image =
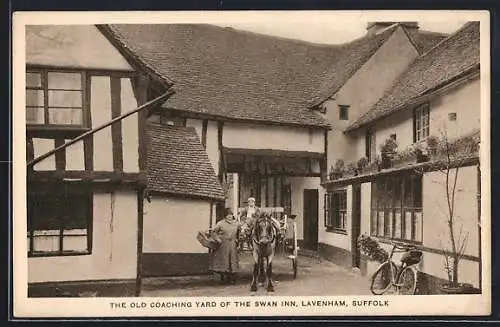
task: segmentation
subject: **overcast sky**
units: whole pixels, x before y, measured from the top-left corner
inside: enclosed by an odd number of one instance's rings
[[[277,15],[271,19],[265,16],[257,18],[240,19],[239,21],[216,22],[215,25],[232,27],[237,29],[246,30],[258,33],[273,35],[319,43],[332,44],[341,43],[352,40],[365,34],[367,23],[379,17],[366,17],[362,15],[354,15],[324,14],[307,16],[302,13],[302,16],[296,15],[283,16]],[[400,21],[419,21],[420,29],[448,33],[452,33],[468,21],[463,16],[457,17],[444,14],[439,16],[428,15],[426,16],[414,14],[421,17],[405,17]],[[396,17],[382,17],[381,21],[396,21],[393,19],[386,19]]]

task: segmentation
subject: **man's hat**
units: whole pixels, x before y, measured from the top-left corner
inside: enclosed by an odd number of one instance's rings
[[[226,208],[225,211],[225,216],[229,215],[229,214],[233,215],[233,212],[231,208]]]

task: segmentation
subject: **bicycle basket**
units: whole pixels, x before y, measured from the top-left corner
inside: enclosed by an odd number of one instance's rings
[[[421,251],[415,250],[411,250],[403,254],[401,261],[401,262],[406,264],[407,265],[413,265],[418,263],[421,261],[422,253]]]

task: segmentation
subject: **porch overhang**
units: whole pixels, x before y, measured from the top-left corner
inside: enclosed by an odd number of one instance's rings
[[[296,151],[291,150],[230,148],[225,147],[222,150],[226,166],[226,171],[230,173],[234,173],[255,174],[263,176],[290,176],[319,177],[321,174],[321,168],[325,158],[325,154],[320,152]]]

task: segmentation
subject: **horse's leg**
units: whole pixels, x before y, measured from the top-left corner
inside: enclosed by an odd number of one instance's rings
[[[274,292],[274,287],[272,281],[272,263],[274,256],[274,248],[271,252],[271,253],[267,258],[268,262],[267,263],[267,291],[270,292]]]
[[[259,272],[258,277],[259,283],[263,286],[265,282],[265,278],[264,263],[263,257],[260,257],[259,260]]]
[[[258,263],[259,260],[258,255],[256,252],[257,251],[253,251],[254,266],[252,276],[252,280],[250,290],[252,292],[256,292],[257,290],[257,283],[259,266]]]

